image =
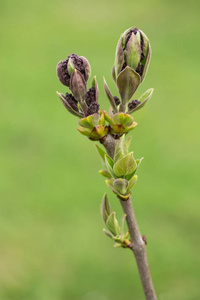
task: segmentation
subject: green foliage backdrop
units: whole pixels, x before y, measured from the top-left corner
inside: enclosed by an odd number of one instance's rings
[[[55,91],[66,92],[56,78],[55,67],[58,61],[73,52],[87,57],[91,63],[93,75],[97,75],[100,91],[101,108],[109,108],[103,88],[102,75],[106,77],[111,90],[117,92],[111,77],[111,68],[113,64],[116,44],[121,32],[132,25],[141,28],[150,39],[153,52],[148,75],[137,92],[136,97],[149,88],[156,88],[153,97],[144,109],[135,113],[135,120],[140,124],[133,132],[132,148],[136,157],[145,157],[139,170],[139,179],[133,195],[134,206],[142,234],[147,236],[149,261],[159,300],[198,300],[200,296],[199,273],[200,266],[199,251],[199,207],[199,107],[199,15],[200,3],[194,0],[162,1],[156,0],[135,2],[127,0],[119,2],[112,0],[93,1],[39,0],[8,0],[0,2],[1,67],[0,118],[0,252],[0,300],[100,300],[143,299],[142,290],[132,251],[112,248],[112,242],[102,234],[103,223],[100,216],[99,207],[103,193],[107,190],[112,207],[117,207],[118,216],[122,215],[118,201],[105,184],[98,171],[101,166],[94,144],[77,131],[77,119],[69,114],[60,103]]]

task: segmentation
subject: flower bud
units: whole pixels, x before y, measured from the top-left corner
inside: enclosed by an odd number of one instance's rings
[[[96,113],[98,113],[100,105],[96,102],[92,102],[87,109],[86,116],[92,115]]]
[[[88,61],[85,57],[76,55],[77,54],[72,54],[68,56],[66,60],[62,61],[59,62],[57,66],[57,75],[61,83],[66,86],[70,87],[70,81],[71,75],[75,69],[81,73],[86,83],[89,78],[91,71],[90,65]]]
[[[131,110],[136,108],[141,102],[137,100],[133,100],[128,104],[128,108],[131,112]]]
[[[116,53],[114,71],[113,77],[116,78],[127,66],[131,68],[138,73],[142,81],[147,71],[148,66],[150,59],[151,53],[151,49],[149,41],[146,35],[140,30],[136,28],[130,28],[123,33],[118,42]]]

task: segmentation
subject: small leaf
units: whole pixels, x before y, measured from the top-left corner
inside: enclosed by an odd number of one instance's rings
[[[115,67],[113,65],[112,72],[112,76],[115,83],[116,81],[116,76],[115,71]]]
[[[112,178],[112,175],[106,170],[103,169],[99,171],[99,174],[107,178]]]
[[[128,150],[126,145],[125,136],[124,134],[122,137],[121,136],[116,146],[115,152],[114,155],[114,163],[115,163],[124,156],[128,154]]]
[[[120,235],[120,228],[118,222],[116,218],[116,214],[117,213],[113,212],[108,216],[106,223],[107,228],[111,231],[111,233],[115,235],[116,237],[116,235]]]
[[[106,222],[108,218],[108,217],[112,212],[111,208],[109,204],[107,194],[105,193],[102,200],[101,209],[101,214],[103,218],[105,223],[106,223]]]
[[[114,173],[119,177],[127,175],[132,173],[137,167],[136,161],[135,160],[133,156],[133,152],[131,152],[119,160],[114,164],[113,169]]]
[[[100,116],[99,125],[105,125],[105,113],[102,109],[100,112]]]
[[[148,101],[149,101],[153,93],[154,89],[152,88],[149,89],[145,92],[142,94],[142,96],[138,99],[141,103],[138,105],[133,109],[127,112],[130,114],[135,111],[138,110],[144,106],[147,102]]]
[[[60,94],[62,93],[56,92],[59,98],[67,110],[72,114],[80,118],[82,118],[84,115],[81,113],[76,111],[70,106],[66,100],[65,101],[64,95]]]
[[[137,175],[134,175],[130,180],[128,183],[128,191],[130,191],[133,186],[134,186],[137,181],[138,177]]]
[[[95,144],[97,150],[104,162],[105,162],[105,156],[106,152],[97,144]]]
[[[126,143],[127,151],[128,151],[131,143],[132,137],[133,136],[129,136],[126,141]]]
[[[113,168],[113,163],[114,165],[113,160],[107,153],[105,156],[105,160],[106,158],[111,168]]]
[[[138,170],[138,166],[139,167],[141,163],[144,158],[143,156],[142,158],[138,159],[136,159],[137,167]]]
[[[106,135],[108,131],[108,127],[106,126],[100,125],[98,125],[94,127],[91,132],[91,137],[98,138],[100,138]]]
[[[148,45],[146,45],[147,50],[148,54],[147,53],[146,58],[142,64],[144,64],[144,68],[142,76],[141,81],[143,81],[146,74],[148,70],[149,65],[151,57],[151,46],[149,40],[148,41],[147,36],[146,38],[148,43]],[[145,35],[144,32],[143,35]]]
[[[111,125],[113,125],[114,124],[110,116],[105,112],[104,111],[105,116],[105,120]]]
[[[128,101],[129,101],[134,93],[138,87],[141,81],[139,74],[135,71],[129,67],[128,66],[118,75],[117,80],[117,85],[122,101],[125,106]]]
[[[103,78],[104,80],[104,87],[108,100],[109,100],[112,107],[114,111],[115,112],[119,111],[118,110],[114,99],[106,82],[105,78]]]
[[[99,114],[95,113],[96,114],[93,114],[87,117],[83,118],[79,120],[79,125],[82,127],[89,128],[91,129],[98,125],[100,117]]]
[[[128,180],[129,181],[135,174],[138,169],[138,168],[140,164],[143,159],[143,157],[139,159],[136,159],[137,168],[134,170],[134,172],[126,176],[125,175],[126,180]]]
[[[113,235],[109,232],[107,230],[103,229],[103,232],[109,237],[113,239]]]
[[[91,86],[95,88],[96,94],[96,102],[98,102],[99,92],[99,90],[97,80],[95,75],[92,80]]]
[[[108,172],[113,176],[111,177],[116,177],[114,172],[113,171],[112,167],[113,163],[112,159],[106,154],[105,157],[105,162]]]
[[[81,127],[79,127],[78,130],[80,133],[86,136],[90,137],[91,133],[89,129]]]
[[[126,46],[125,53],[127,65],[133,69],[136,70],[137,67],[139,62],[140,62],[141,52],[141,48],[137,38],[135,34],[132,34],[128,41],[128,42]]]
[[[124,132],[128,132],[135,128],[138,124],[139,123],[133,122],[131,126],[125,128]]]
[[[120,72],[122,68],[124,61],[124,54],[122,46],[122,38],[123,40],[122,34],[119,40],[116,48],[115,61],[115,73],[117,76]]]
[[[122,247],[122,244],[118,243],[115,243],[114,246],[116,248]]]
[[[122,232],[124,235],[124,227],[126,218],[126,214],[124,214],[122,218],[122,224],[121,229],[122,227]]]

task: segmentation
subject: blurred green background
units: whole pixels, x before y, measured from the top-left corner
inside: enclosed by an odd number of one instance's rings
[[[199,108],[199,70],[198,66],[200,42],[199,37],[199,1],[161,1],[157,0],[136,2],[125,0],[120,2],[105,0],[98,1],[34,0],[0,0],[0,26],[1,44],[0,67],[1,71],[0,132],[1,143],[0,156],[0,300],[99,300],[144,299],[136,265],[131,251],[113,248],[113,242],[102,233],[103,224],[99,208],[103,193],[107,191],[112,206],[121,219],[122,214],[120,206],[116,198],[106,186],[102,177],[98,174],[101,164],[93,143],[77,132],[77,119],[67,112],[59,101],[55,91],[67,92],[57,79],[55,69],[57,62],[73,52],[87,57],[91,63],[93,75],[97,75],[100,91],[101,108],[109,108],[101,82],[104,74],[113,93],[117,93],[111,74],[116,44],[121,33],[130,26],[141,28],[150,39],[153,53],[148,75],[136,94],[136,98],[149,88],[154,87],[155,91],[152,100],[144,109],[135,113],[135,119],[140,125],[131,133],[133,137],[132,147],[136,157],[145,157],[139,171],[139,179],[133,195],[135,211],[142,233],[147,236],[149,263],[159,300],[200,300],[199,276],[200,272],[199,207]]]

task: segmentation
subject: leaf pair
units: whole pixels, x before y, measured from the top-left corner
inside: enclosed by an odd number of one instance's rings
[[[114,246],[116,247],[120,247],[127,248],[130,244],[130,240],[128,239],[129,235],[129,233],[128,232],[124,233],[124,228],[125,218],[126,216],[124,215],[122,220],[122,224],[123,225],[119,226],[119,223],[116,217],[116,213],[112,211],[109,203],[108,200],[107,194],[105,193],[103,197],[101,207],[101,211],[102,217],[108,230],[104,229],[103,230],[106,235],[111,238],[116,242]]]

